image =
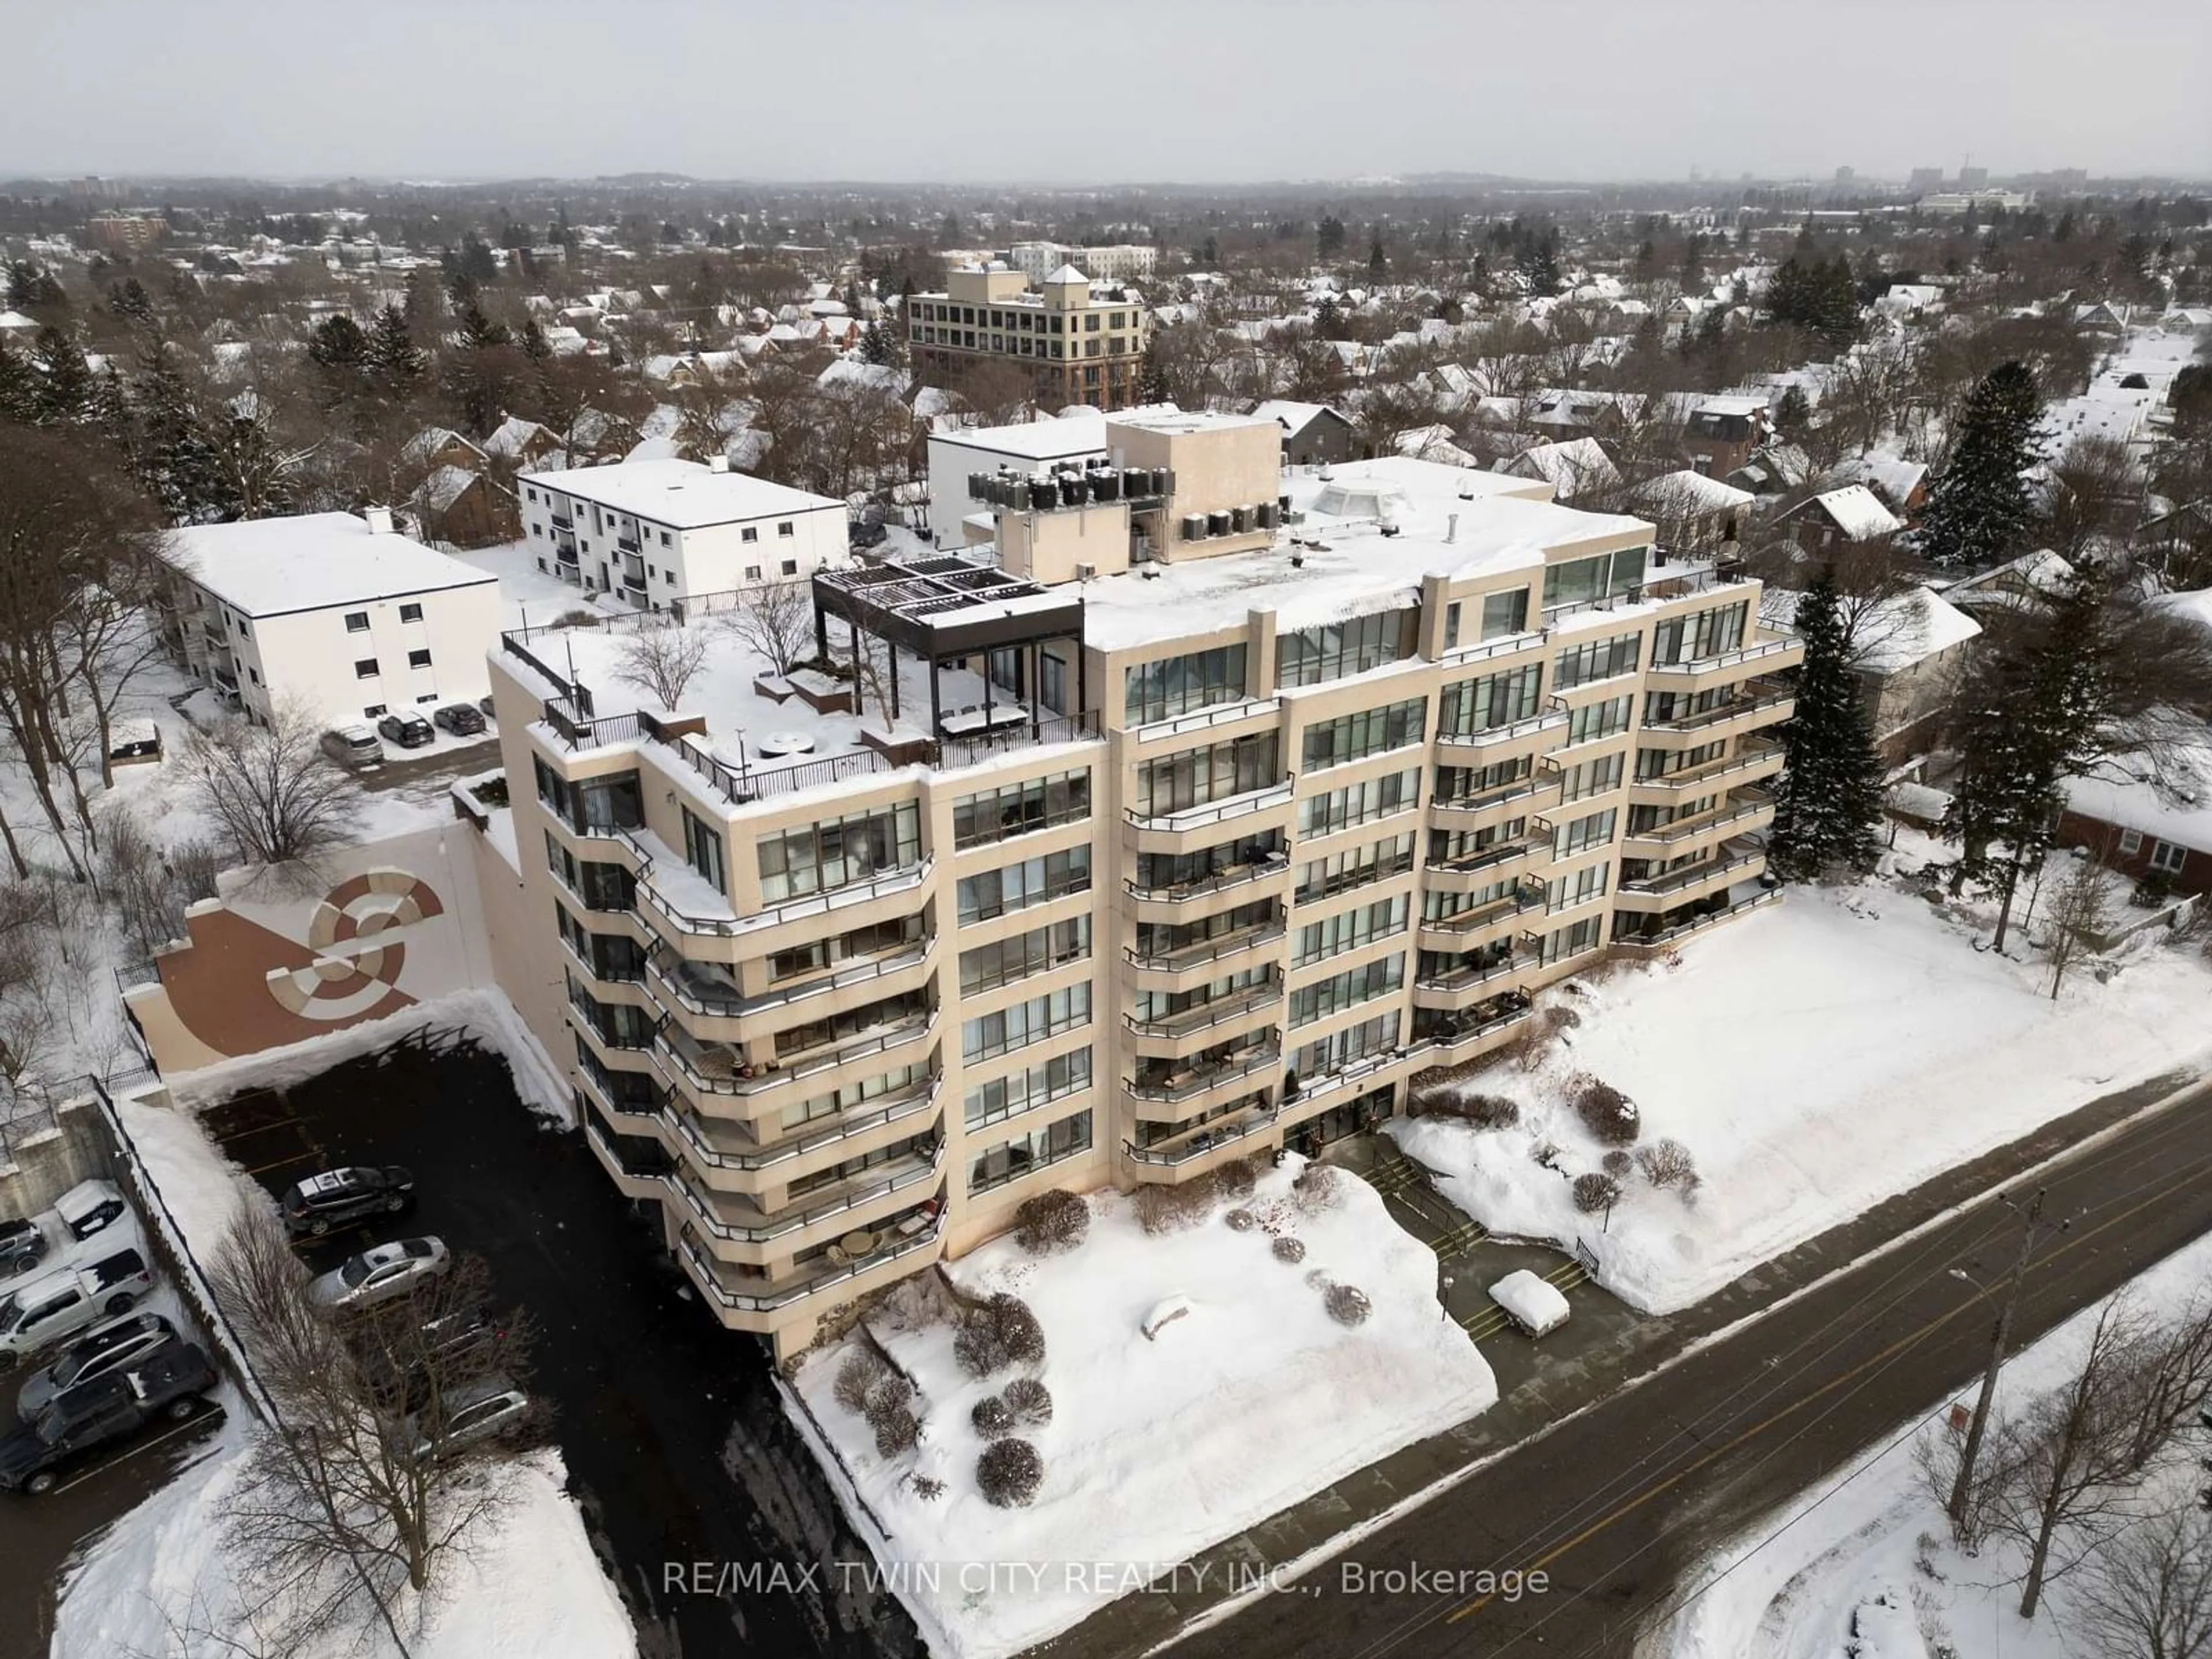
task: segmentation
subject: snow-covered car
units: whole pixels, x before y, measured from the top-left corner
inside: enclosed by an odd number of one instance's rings
[[[1565,1295],[1555,1286],[1530,1269],[1514,1271],[1490,1287],[1488,1293],[1517,1330],[1532,1338],[1541,1337],[1566,1322],[1571,1310]]]
[[[94,1252],[67,1267],[16,1281],[0,1304],[0,1364],[21,1360],[46,1350],[108,1317],[121,1316],[154,1287],[151,1272],[139,1249],[126,1245],[104,1254]]]
[[[286,1190],[280,1206],[289,1233],[320,1237],[336,1227],[374,1215],[402,1213],[413,1203],[414,1179],[409,1170],[398,1165],[372,1166],[362,1165],[326,1170],[304,1178]]]
[[[447,1456],[485,1440],[514,1433],[527,1425],[532,1413],[530,1398],[504,1377],[489,1376],[456,1391],[434,1417],[427,1412],[406,1417],[404,1425],[411,1440],[411,1456],[418,1462]]]
[[[0,1280],[19,1276],[36,1268],[53,1273],[82,1255],[88,1243],[120,1223],[129,1227],[129,1206],[116,1184],[102,1180],[83,1182],[63,1194],[50,1209],[27,1219],[0,1224]]]
[[[52,1401],[36,1419],[26,1422],[0,1442],[0,1489],[39,1494],[50,1491],[71,1468],[87,1461],[99,1448],[134,1434],[158,1415],[180,1421],[199,1411],[219,1379],[204,1352],[193,1344],[173,1340],[139,1359],[137,1366],[76,1388]]]
[[[451,1255],[442,1241],[435,1237],[416,1237],[379,1245],[354,1255],[337,1268],[312,1280],[308,1291],[314,1302],[335,1310],[353,1311],[408,1295],[431,1279],[447,1271]]]
[[[79,1385],[133,1366],[145,1355],[177,1337],[170,1321],[155,1312],[133,1312],[93,1327],[67,1344],[54,1360],[26,1377],[17,1394],[18,1418],[27,1422],[34,1419],[56,1395]]]
[[[343,764],[357,768],[380,763],[385,759],[381,741],[375,729],[363,722],[351,722],[324,732],[319,742],[325,754]]]

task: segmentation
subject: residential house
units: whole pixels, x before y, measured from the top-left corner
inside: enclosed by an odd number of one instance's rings
[[[1552,485],[1556,500],[1570,501],[1578,495],[1613,490],[1621,483],[1621,475],[1596,439],[1586,437],[1536,445],[1497,464],[1496,470],[1516,477],[1540,480]]]
[[[1657,476],[1635,485],[1630,495],[1634,512],[1655,525],[1656,556],[1660,558],[1709,556],[1741,542],[1756,498],[1750,493],[1693,471],[1685,469]]]
[[[482,452],[489,458],[514,468],[541,468],[564,454],[564,447],[559,435],[540,423],[508,415],[484,441]]]
[[[1899,594],[1869,601],[1846,598],[1843,604],[1851,642],[1851,662],[1875,742],[1886,767],[1895,769],[1925,754],[1937,735],[1936,724],[1966,655],[1983,630],[1981,624],[1928,586],[1914,586]],[[1771,626],[1791,625],[1802,593],[1768,588],[1761,613]]]
[[[430,427],[417,432],[402,447],[401,459],[404,467],[425,472],[439,467],[452,467],[471,472],[483,471],[488,460],[485,450],[455,431],[441,427]]]
[[[1927,464],[1885,454],[1870,453],[1846,458],[1829,471],[1822,483],[1832,488],[1849,484],[1863,484],[1896,516],[1910,519],[1925,503],[1929,471]]]
[[[1684,428],[1683,457],[1692,470],[1722,480],[1741,467],[1772,434],[1765,398],[1758,394],[1728,394],[1699,398],[1690,409]]]
[[[2068,779],[2057,834],[2059,846],[2084,848],[2101,863],[2158,893],[2212,894],[2212,744],[2207,744],[2170,763],[2160,783],[2142,774]]]
[[[1772,520],[1778,530],[1786,526],[1791,538],[1815,555],[1897,533],[1905,526],[1865,485],[1851,484],[1816,493],[1778,513]]]
[[[1802,487],[1809,479],[1812,470],[1809,459],[1798,445],[1771,441],[1757,450],[1737,468],[1722,476],[1725,483],[1763,498],[1780,496]]]
[[[1949,583],[1942,589],[1949,603],[1978,615],[2041,609],[2071,591],[2078,578],[2072,566],[2053,550],[2045,549],[2023,555],[1986,571]]]
[[[443,465],[427,473],[408,498],[408,509],[418,532],[425,540],[467,550],[514,541],[520,532],[513,492],[484,474]]]
[[[1325,404],[1269,399],[1258,404],[1251,412],[1257,417],[1275,421],[1282,429],[1282,457],[1285,466],[1309,467],[1352,459],[1356,447],[1353,426],[1343,414]]]

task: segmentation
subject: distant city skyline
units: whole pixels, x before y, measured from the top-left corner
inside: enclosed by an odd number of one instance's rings
[[[0,112],[0,176],[138,175],[474,181],[661,172],[768,183],[1339,185],[1363,178],[1458,172],[1572,183],[1754,177],[1828,180],[1840,165],[1870,180],[1972,160],[1996,177],[2076,167],[2100,176],[2212,177],[2212,128],[2202,93],[2212,72],[2212,9],[2199,0],[2113,0],[2090,17],[2055,0],[1855,0],[1845,13],[1780,0],[1752,27],[1686,29],[1679,15],[1626,0],[1589,0],[1573,18],[1485,1],[1372,0],[1356,9],[1288,0],[1266,6],[1125,0],[1110,27],[1060,28],[1035,5],[1000,0],[908,8],[866,0],[823,0],[802,12],[744,0],[653,0],[618,11],[570,0],[476,0],[465,8],[395,0],[371,8],[316,0],[202,0],[186,8],[75,0],[10,19],[12,76]]]

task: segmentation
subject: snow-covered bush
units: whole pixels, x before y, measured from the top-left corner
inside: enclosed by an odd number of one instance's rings
[[[933,1477],[917,1474],[909,1477],[909,1485],[917,1497],[925,1501],[933,1502],[942,1497],[945,1490],[945,1482]]]
[[[1300,1209],[1310,1214],[1326,1210],[1333,1206],[1341,1194],[1340,1176],[1334,1166],[1316,1163],[1308,1164],[1293,1181],[1293,1194]]]
[[[1459,1119],[1479,1129],[1498,1130],[1513,1127],[1520,1121],[1521,1109],[1518,1103],[1507,1097],[1480,1093],[1458,1095],[1443,1094],[1425,1106],[1425,1115],[1443,1115]]]
[[[854,1348],[841,1365],[833,1387],[834,1398],[848,1409],[863,1414],[866,1411],[870,1397],[878,1384],[893,1374],[886,1361],[872,1348],[863,1346]]]
[[[1212,1181],[1216,1193],[1224,1200],[1240,1201],[1251,1196],[1256,1186],[1257,1174],[1249,1159],[1236,1158],[1221,1165],[1212,1172]]]
[[[1014,1426],[1012,1414],[1005,1401],[998,1395],[987,1395],[976,1401],[971,1410],[971,1422],[978,1433],[988,1438],[996,1438],[1011,1433]]]
[[[1026,1199],[1017,1211],[1015,1237],[1021,1248],[1033,1255],[1050,1255],[1080,1244],[1087,1231],[1090,1218],[1089,1205],[1080,1194],[1063,1189],[1053,1189]]]
[[[1224,1216],[1224,1222],[1233,1231],[1248,1231],[1257,1226],[1257,1218],[1250,1210],[1240,1207],[1229,1210]]]
[[[1347,1326],[1356,1326],[1366,1322],[1371,1312],[1371,1303],[1364,1292],[1350,1285],[1331,1284],[1325,1293],[1324,1303],[1330,1316],[1340,1323]]]
[[[1045,1358],[1045,1340],[1042,1327],[1027,1304],[1010,1293],[1000,1292],[967,1316],[955,1339],[955,1355],[964,1370],[975,1377],[988,1377],[1011,1364],[1040,1364]]]
[[[1697,1181],[1694,1159],[1688,1148],[1679,1141],[1668,1137],[1638,1151],[1637,1160],[1646,1178],[1656,1187],[1694,1187]]]
[[[1039,1426],[1050,1423],[1054,1414],[1054,1402],[1048,1389],[1042,1381],[1033,1377],[1018,1377],[1009,1382],[1000,1396],[1015,1422],[1023,1425]]]
[[[1607,1208],[1618,1201],[1621,1194],[1620,1183],[1614,1177],[1603,1172],[1590,1171],[1576,1177],[1572,1184],[1572,1195],[1577,1209],[1583,1213],[1595,1213]]]
[[[1147,1235],[1156,1235],[1184,1230],[1196,1224],[1211,1206],[1212,1194],[1205,1182],[1195,1182],[1181,1185],[1146,1183],[1138,1188],[1133,1204],[1141,1227]]]
[[[1017,1438],[1001,1438],[992,1443],[979,1457],[976,1468],[977,1486],[987,1501],[1000,1508],[1025,1506],[1032,1501],[1041,1486],[1043,1472],[1042,1456],[1030,1442]]]
[[[1307,1253],[1306,1247],[1302,1240],[1295,1237],[1285,1235],[1274,1237],[1271,1246],[1272,1252],[1276,1260],[1289,1264],[1295,1264],[1304,1261]]]
[[[888,1459],[912,1448],[919,1438],[919,1422],[913,1412],[903,1403],[884,1403],[879,1407],[872,1403],[868,1415],[878,1455]]]
[[[1625,1149],[1614,1148],[1605,1152],[1601,1161],[1601,1167],[1606,1174],[1617,1181],[1624,1181],[1636,1164],[1637,1159]]]
[[[1640,1112],[1632,1101],[1614,1086],[1587,1073],[1577,1073],[1567,1082],[1566,1090],[1570,1103],[1587,1131],[1603,1146],[1625,1146],[1634,1143],[1640,1131]]]

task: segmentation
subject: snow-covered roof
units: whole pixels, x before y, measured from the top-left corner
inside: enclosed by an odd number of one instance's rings
[[[1281,399],[1262,401],[1251,412],[1255,418],[1274,421],[1287,432],[1296,433],[1322,414],[1339,414],[1326,404]]]
[[[2172,792],[2160,791],[2148,778],[2135,773],[2068,779],[2063,785],[2069,809],[2083,816],[2142,832],[2197,852],[2212,853],[2212,741],[2177,757],[2168,756],[2164,775]]]
[[[1812,500],[1850,540],[1861,541],[1894,533],[1905,526],[1864,484],[1852,484],[1820,493]]]
[[[703,464],[677,459],[653,459],[564,471],[522,473],[524,480],[619,512],[674,528],[689,529],[829,507],[843,508],[836,500],[768,481],[738,471],[717,471]]]
[[[1201,410],[1184,410],[1170,403],[1125,410],[1107,416],[1107,422],[1170,435],[1273,425],[1273,422],[1260,416]]]
[[[410,501],[418,511],[433,514],[445,512],[471,485],[479,482],[478,476],[464,469],[451,465],[441,465],[428,474],[414,492]]]
[[[1091,279],[1087,275],[1072,264],[1063,264],[1043,279],[1046,283],[1070,283],[1087,284]]]
[[[1855,483],[1868,486],[1892,507],[1903,505],[1921,485],[1928,471],[1927,464],[1890,455],[1872,453],[1844,458],[1828,473],[1828,482],[1839,484]]]
[[[1079,414],[992,428],[968,428],[945,434],[945,441],[1014,458],[1043,461],[1105,453],[1105,415],[1092,409]]]
[[[173,533],[163,556],[204,588],[240,613],[259,618],[454,588],[497,583],[496,576],[442,554],[395,532],[374,532],[364,520],[349,513],[333,512],[181,528]]]
[[[1765,411],[1767,406],[1765,397],[1754,394],[1721,394],[1700,397],[1696,399],[1694,412],[1724,416],[1749,417]]]
[[[1601,445],[1592,437],[1538,444],[1513,458],[1510,469],[1531,473],[1550,483],[1564,496],[1586,485],[1607,486],[1619,483],[1620,472]]]
[[[430,426],[413,434],[403,448],[403,459],[412,463],[427,459],[448,445],[458,445],[472,453],[482,453],[478,447],[463,435],[449,428]]]
[[[1896,674],[1978,636],[1983,631],[1981,624],[1931,589],[1917,587],[1876,602],[1856,616],[1853,627],[1856,668],[1878,677]],[[1803,593],[1795,590],[1769,587],[1762,592],[1759,607],[1760,620],[1770,624],[1793,626]]]
[[[1656,511],[1723,512],[1754,501],[1753,494],[1688,468],[1655,477],[1636,488],[1637,498]]]
[[[481,446],[485,454],[506,457],[519,456],[528,445],[538,438],[553,439],[555,434],[540,423],[510,415],[507,416]]]
[[[2181,617],[2193,620],[2208,629],[2212,629],[2212,588],[2165,595],[2160,601],[2162,605]]]

